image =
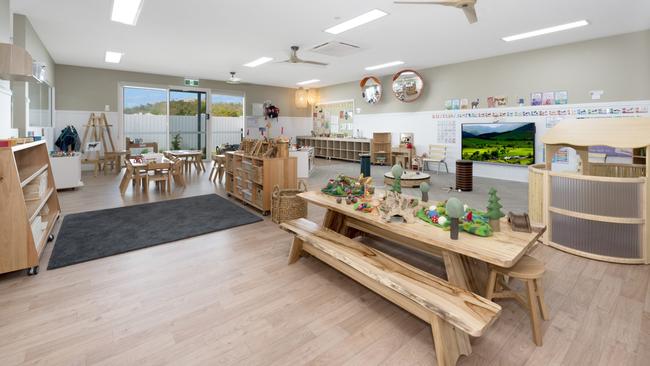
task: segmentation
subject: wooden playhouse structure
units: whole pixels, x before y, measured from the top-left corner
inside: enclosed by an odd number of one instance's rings
[[[650,117],[628,117],[600,119],[566,119],[548,131],[541,139],[545,146],[545,163],[529,166],[529,213],[531,221],[543,224],[548,228],[543,238],[544,243],[564,251],[589,258],[611,262],[634,264],[650,264],[650,226],[648,214],[650,207],[650,162],[646,157],[647,149],[650,145]],[[577,172],[561,172],[552,170],[552,160],[558,150],[565,147],[574,149],[579,159]],[[632,149],[632,156],[626,159],[630,162],[608,162],[607,156],[598,156],[599,163],[589,153],[589,146],[607,146],[619,149]]]

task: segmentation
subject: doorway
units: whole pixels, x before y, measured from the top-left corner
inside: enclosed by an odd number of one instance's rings
[[[193,91],[169,89],[169,138],[171,150],[198,150],[203,152],[203,158],[206,159],[207,147],[207,123],[209,116],[206,112],[209,107],[208,94],[203,91]]]
[[[225,145],[239,145],[242,139],[244,124],[244,103],[245,99],[244,95],[236,95],[213,90],[210,96],[210,106],[211,116],[210,120],[211,140],[212,151],[217,147]]]

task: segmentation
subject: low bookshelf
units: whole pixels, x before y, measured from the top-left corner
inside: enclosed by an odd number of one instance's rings
[[[270,212],[273,187],[277,185],[281,188],[297,188],[298,181],[297,176],[297,157],[275,158],[270,158],[247,155],[242,152],[227,152],[226,157],[226,191],[229,197],[233,197],[259,210],[266,216]]]
[[[61,211],[53,176],[48,151],[44,140],[10,147],[0,148],[0,191],[3,197],[3,202],[0,208],[0,273],[5,273],[29,268],[28,274],[37,274],[40,257],[44,251],[47,242],[53,239],[52,233],[55,223],[60,215]]]

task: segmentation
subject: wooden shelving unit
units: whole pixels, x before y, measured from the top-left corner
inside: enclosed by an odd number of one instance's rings
[[[307,136],[299,136],[297,139],[297,143],[302,146],[309,146],[314,148],[314,156],[322,158],[359,162],[359,154],[365,153],[366,154],[370,153],[370,148],[371,140],[367,139],[341,138],[313,137]]]
[[[297,188],[297,158],[293,157],[281,158],[265,158],[246,155],[242,152],[226,152],[226,191],[229,196],[234,197],[259,210],[265,215],[271,211],[271,197],[273,188],[276,184],[281,188]]]
[[[380,164],[383,157],[385,164],[391,165],[392,149],[392,136],[390,132],[373,132],[373,137],[371,145],[371,162],[374,164]]]
[[[633,164],[646,164],[647,153],[645,148],[637,148],[633,149]]]
[[[45,141],[39,141],[7,148],[0,148],[0,193],[4,199],[0,208],[0,273],[4,273],[28,268],[30,274],[38,274],[39,259],[50,237],[56,221],[60,215],[60,206],[50,164],[49,157]]]

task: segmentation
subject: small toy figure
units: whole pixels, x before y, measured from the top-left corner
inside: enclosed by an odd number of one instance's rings
[[[463,216],[463,204],[456,198],[452,197],[447,200],[445,208],[447,215],[451,221],[451,227],[450,235],[451,239],[456,240],[458,239],[459,223],[459,218]]]
[[[337,196],[336,201],[338,204],[342,203],[342,197],[338,197]]]
[[[500,232],[500,219],[506,215],[500,210],[503,206],[499,203],[500,199],[497,195],[496,189],[492,188],[489,191],[489,195],[486,215],[489,219],[489,223],[491,227],[494,232]]]
[[[473,215],[472,211],[468,211],[466,215],[465,221],[470,222],[474,221],[473,220]]]
[[[422,194],[422,202],[428,202],[428,193],[430,189],[430,185],[426,182],[422,182],[420,185],[420,189]]]

